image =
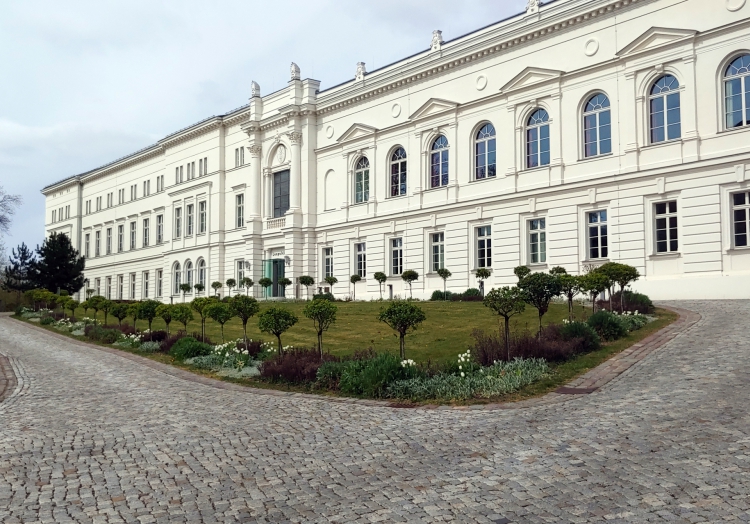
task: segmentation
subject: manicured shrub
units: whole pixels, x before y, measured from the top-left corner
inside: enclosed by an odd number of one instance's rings
[[[479,289],[475,288],[468,288],[463,294],[464,297],[481,297],[482,295],[481,291]]]
[[[612,299],[614,309],[621,312],[625,311],[629,312],[633,312],[637,311],[641,314],[650,314],[654,312],[655,308],[651,300],[647,295],[625,290],[622,302],[620,298],[620,292],[614,293]],[[608,301],[602,301],[602,305],[606,305],[608,308]],[[620,307],[621,301],[623,306],[622,308]]]
[[[100,341],[106,344],[113,344],[119,341],[123,336],[119,330],[115,329],[103,329]]]
[[[156,342],[160,343],[165,341],[168,337],[167,332],[163,330],[159,330],[155,331],[144,332],[141,336],[141,340],[144,342]]]
[[[43,325],[48,325],[52,324],[55,320],[52,316],[46,316],[42,318],[41,317],[40,324]]]
[[[209,355],[212,351],[212,346],[199,341],[191,337],[183,337],[177,341],[170,349],[169,354],[178,360],[183,360],[196,357]]]
[[[160,343],[153,341],[149,341],[147,342],[143,342],[140,346],[140,351],[148,353],[154,353],[160,351]]]
[[[323,293],[319,294],[314,294],[313,296],[313,300],[318,299],[322,299],[331,301],[335,301],[335,297],[330,293]]]
[[[261,377],[275,382],[279,381],[283,381],[296,384],[300,384],[313,382],[316,378],[318,370],[322,363],[317,348],[293,348],[279,355],[275,358],[262,362],[259,368]],[[325,353],[324,360],[335,360],[337,358]]]
[[[543,328],[540,334],[526,332],[510,334],[510,355],[506,354],[504,337],[502,333],[486,333],[480,330],[475,330],[472,335],[476,341],[471,351],[474,360],[483,366],[489,366],[497,362],[508,362],[517,358],[528,359],[543,359],[549,362],[560,362],[565,361],[585,351],[583,338],[573,338],[565,340],[561,333],[559,326],[550,325]]]
[[[456,295],[449,291],[435,290],[432,294],[430,300],[437,301],[452,300],[452,297]]]
[[[339,386],[341,391],[346,394],[359,395],[371,398],[379,398],[385,396],[386,388],[395,381],[413,378],[420,373],[415,367],[410,365],[404,366],[399,358],[388,353],[378,354],[374,359],[353,361],[341,371]]]
[[[86,338],[93,341],[97,341],[101,340],[104,332],[104,328],[100,325],[96,324],[87,324],[84,329],[84,334]]]
[[[610,341],[616,340],[625,336],[628,331],[625,325],[618,316],[604,310],[597,312],[588,318],[587,323],[597,332],[599,336],[605,340]]]
[[[471,352],[475,361],[482,366],[489,366],[499,361],[503,361],[507,359],[507,352],[505,348],[505,340],[501,332],[492,332],[488,333],[478,329],[474,329],[471,334],[475,341],[474,345]]]
[[[315,387],[319,389],[334,390],[338,390],[342,373],[347,366],[351,364],[351,361],[328,361],[322,363],[318,369],[316,375]]]
[[[559,330],[563,340],[568,341],[577,339],[580,340],[579,347],[582,352],[587,352],[596,350],[601,347],[601,341],[599,336],[591,326],[585,322],[574,321],[563,324]]]
[[[169,353],[175,343],[187,335],[183,332],[179,332],[166,338],[161,344],[160,348],[160,352],[165,353]]]
[[[646,316],[638,314],[639,315],[629,315],[625,314],[625,315],[618,316],[618,318],[628,331],[634,331],[640,329],[648,323],[648,319]]]

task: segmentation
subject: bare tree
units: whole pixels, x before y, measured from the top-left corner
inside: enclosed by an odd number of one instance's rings
[[[12,217],[15,213],[16,209],[21,203],[21,197],[18,195],[10,195],[0,186],[0,233],[8,233],[10,226]]]

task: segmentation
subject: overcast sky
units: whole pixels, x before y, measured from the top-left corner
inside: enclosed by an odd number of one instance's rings
[[[0,0],[0,186],[24,198],[5,243],[8,250],[23,241],[33,247],[44,238],[44,200],[39,191],[45,185],[99,166],[151,144],[167,134],[212,115],[222,114],[248,102],[251,79],[259,83],[265,95],[286,85],[291,60],[301,66],[302,76],[321,80],[323,89],[354,77],[357,61],[365,61],[369,71],[429,47],[432,29],[442,29],[445,41],[524,10],[526,0],[363,0],[186,1],[20,1]]]

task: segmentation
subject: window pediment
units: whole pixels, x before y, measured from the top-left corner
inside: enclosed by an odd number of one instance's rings
[[[341,143],[347,141],[355,139],[362,138],[374,135],[379,129],[363,124],[355,123],[346,131],[340,136],[337,142]]]
[[[504,93],[510,92],[515,90],[550,81],[559,81],[565,71],[548,69],[533,67],[527,67],[502,87],[500,91]]]
[[[409,118],[409,120],[416,120],[422,118],[439,114],[448,111],[454,110],[460,105],[456,102],[443,99],[431,98],[416,110]]]
[[[676,42],[692,38],[698,33],[694,30],[690,30],[674,28],[652,27],[615,54],[620,57],[628,56],[651,50]]]

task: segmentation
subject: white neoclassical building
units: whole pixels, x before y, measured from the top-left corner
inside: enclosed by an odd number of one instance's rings
[[[607,260],[635,265],[642,276],[636,287],[658,299],[750,297],[750,7],[745,0],[559,0],[542,5],[532,0],[524,13],[447,42],[434,31],[429,49],[370,73],[360,62],[352,80],[324,90],[292,64],[288,86],[264,97],[254,82],[248,104],[227,114],[196,123],[126,157],[46,187],[46,232],[68,233],[86,258],[88,286],[111,298],[180,300],[179,283],[210,283],[249,276],[257,283],[260,278],[313,276],[321,289],[328,274],[338,278],[335,294],[351,293],[350,275],[360,274],[356,298],[379,297],[375,271],[389,275],[383,293],[404,296],[405,288],[399,274],[411,268],[421,275],[413,287],[415,296],[426,297],[443,285],[435,270],[444,267],[453,272],[447,287],[457,291],[476,286],[475,269],[492,268],[489,287],[515,283],[513,267],[526,264],[534,271],[561,265],[574,274]],[[286,296],[307,293],[292,285]]]

